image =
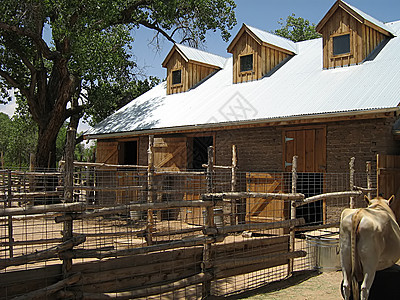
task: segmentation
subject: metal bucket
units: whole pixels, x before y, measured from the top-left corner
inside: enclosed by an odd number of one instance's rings
[[[221,208],[215,208],[214,210],[213,208],[214,218],[214,223],[216,227],[223,227],[224,225],[223,213],[223,209]],[[206,224],[206,211],[204,210],[202,211],[203,219],[203,224]]]
[[[338,232],[314,231],[306,234],[307,253],[308,259],[309,264],[312,269],[317,269],[323,272],[339,271],[341,268],[339,252],[339,236]]]

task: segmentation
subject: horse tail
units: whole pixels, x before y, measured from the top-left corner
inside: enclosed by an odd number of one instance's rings
[[[359,278],[362,274],[361,266],[360,261],[357,254],[357,237],[359,226],[362,216],[361,211],[363,210],[359,209],[352,217],[352,221],[351,242],[351,282],[353,298],[355,300],[359,300],[360,295],[359,286],[358,282],[359,282],[361,278]]]

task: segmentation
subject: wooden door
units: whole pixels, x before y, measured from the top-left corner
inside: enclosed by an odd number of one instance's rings
[[[288,213],[288,206],[283,200],[277,200],[258,198],[249,198],[246,202],[246,222],[273,222],[287,219]],[[270,193],[278,193],[283,191],[283,174],[279,173],[246,173],[247,191],[251,192]]]
[[[158,137],[154,139],[154,164],[156,169],[160,168],[172,171],[177,171],[186,169],[187,163],[187,148],[186,137],[168,137],[164,138]]]
[[[284,147],[283,156],[283,168],[286,172],[290,172],[292,168],[292,162],[293,156],[297,156],[297,169],[298,175],[297,192],[305,194],[305,197],[310,197],[324,192],[323,179],[326,168],[326,126],[314,126],[312,127],[299,127],[286,129],[283,133],[283,143]],[[326,203],[324,199],[307,205],[301,206],[296,209],[296,216],[305,218],[307,224],[314,225],[319,224],[326,221]]]
[[[396,216],[397,222],[400,222],[400,156],[393,155],[389,155],[377,154],[377,195],[381,196],[387,199],[389,199],[392,195],[396,195],[393,203],[392,201],[391,207]]]
[[[97,144],[96,157],[96,162],[110,164],[118,164],[118,141],[103,141],[99,140]],[[98,167],[95,172],[96,183],[95,183],[98,187],[102,187],[109,188],[117,185],[116,168],[104,167]],[[95,203],[101,206],[110,206],[115,205],[116,201],[116,193],[113,191],[95,191]]]
[[[118,164],[118,142],[116,141],[103,141],[99,140],[97,143],[96,152],[96,162],[110,164]]]
[[[320,172],[324,173],[326,169],[326,127],[300,127],[298,128],[286,129],[283,133],[284,157],[284,165],[283,167],[285,171],[290,172],[291,170],[291,165],[293,156],[298,156],[297,167],[298,172]]]

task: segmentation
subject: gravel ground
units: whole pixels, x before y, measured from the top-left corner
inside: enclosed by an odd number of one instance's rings
[[[342,278],[342,272],[327,272],[323,273],[311,272],[302,272],[282,281],[278,282],[272,283],[267,286],[252,292],[241,294],[241,295],[228,298],[235,299],[260,300],[284,300],[288,299],[305,300],[317,300],[321,299],[326,300],[338,300],[342,299],[340,291],[340,285]]]

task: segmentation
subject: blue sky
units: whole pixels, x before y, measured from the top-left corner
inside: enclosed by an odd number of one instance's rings
[[[335,0],[236,0],[237,7],[236,12],[237,24],[231,32],[231,40],[238,31],[243,23],[244,23],[263,30],[270,31],[280,28],[278,21],[285,18],[295,12],[296,17],[302,17],[316,24],[320,21],[330,8],[335,2]],[[160,65],[173,45],[165,39],[161,41],[162,50],[158,52],[151,46],[147,45],[155,33],[146,29],[139,29],[134,32],[135,41],[133,47],[137,62],[140,67],[144,68],[146,75],[151,76],[156,76],[164,80],[167,71]],[[400,20],[400,0],[347,0],[346,2],[354,6],[375,18],[383,22],[388,22]],[[229,43],[224,42],[218,31],[208,33],[204,50],[216,54],[226,57],[231,56],[226,50]]]
[[[236,10],[237,26],[231,31],[231,40],[236,34],[243,23],[244,23],[263,30],[270,31],[280,28],[278,21],[293,13],[298,17],[302,17],[316,24],[320,21],[330,8],[335,2],[335,0],[236,0],[237,7]],[[149,46],[149,42],[154,35],[153,31],[143,28],[133,31],[135,39],[133,46],[134,55],[139,67],[143,68],[146,76],[156,76],[164,80],[167,71],[160,65],[170,50],[173,44],[166,40],[161,40],[161,50],[157,52],[153,46]],[[387,22],[400,20],[400,0],[347,0],[347,2],[375,18],[383,22]],[[231,56],[226,50],[229,43],[224,42],[218,31],[208,33],[204,50],[226,57]],[[0,112],[4,112],[12,115],[16,103],[12,103],[7,105],[0,105]]]

